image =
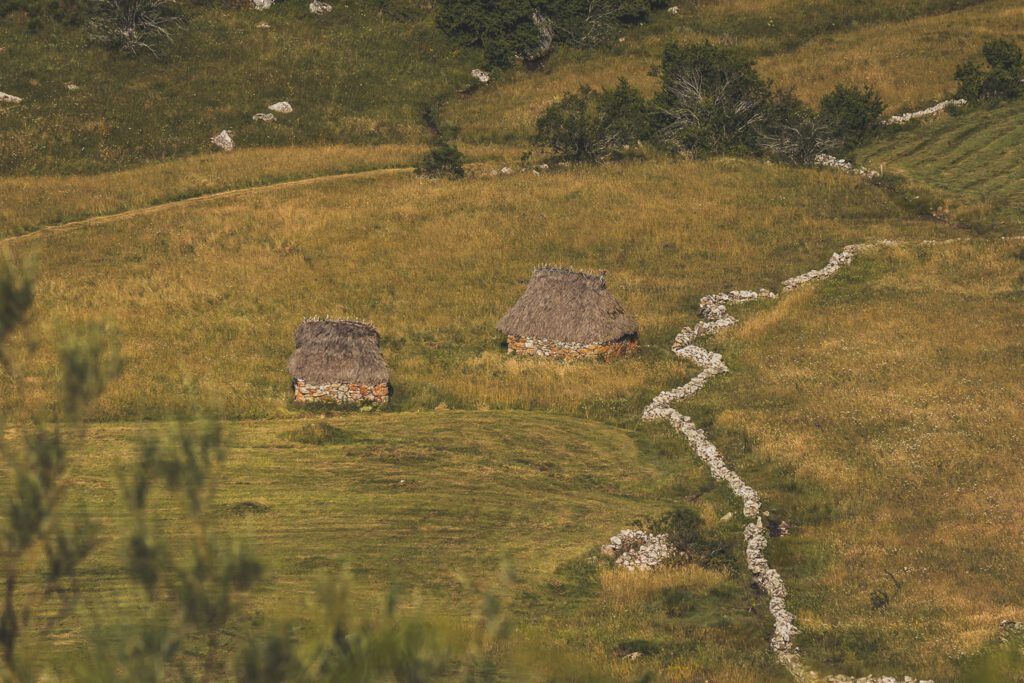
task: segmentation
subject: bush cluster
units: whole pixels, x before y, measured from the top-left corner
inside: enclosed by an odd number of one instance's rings
[[[666,0],[439,0],[436,20],[438,27],[450,37],[463,44],[483,47],[488,66],[499,67],[509,64],[515,56],[531,61],[543,58],[549,53],[556,41],[582,46],[594,45],[608,40],[617,26],[644,21],[653,9],[667,6]]]
[[[624,81],[612,90],[594,91],[587,88],[567,95],[549,107],[537,121],[537,142],[565,160],[583,162],[601,161],[621,155],[638,143],[649,143],[663,149],[697,155],[730,154],[759,156],[789,163],[810,163],[820,154],[852,149],[878,132],[883,105],[874,90],[841,86],[824,98],[818,113],[788,92],[779,91],[757,74],[752,61],[730,50],[706,43],[702,45],[670,46],[664,52],[660,73],[662,84],[659,92],[649,101]]]
[[[1007,40],[998,39],[985,43],[981,51],[986,65],[982,66],[973,61],[964,62],[957,67],[955,77],[959,85],[957,96],[972,102],[983,100],[1010,100],[1021,96],[1024,92],[1024,59],[1020,46]]]
[[[420,159],[415,168],[415,174],[433,178],[459,179],[465,176],[464,166],[465,157],[457,148],[445,139],[437,139],[431,145],[425,156]]]

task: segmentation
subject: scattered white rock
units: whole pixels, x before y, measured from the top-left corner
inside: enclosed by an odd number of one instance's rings
[[[668,14],[669,13],[675,15],[679,14],[679,10],[680,11],[678,6],[672,6],[667,9]]]
[[[612,537],[609,544],[601,548],[602,554],[610,557],[614,557],[616,565],[632,571],[638,570],[645,571],[653,569],[668,562],[676,556],[674,549],[669,545],[667,535],[661,534],[652,534],[636,529],[624,529],[618,534]]]
[[[633,662],[639,660],[643,656],[641,652],[635,651],[626,655],[622,658],[624,661],[628,661]]]
[[[286,101],[280,101],[269,106],[268,109],[273,112],[281,114],[289,114],[293,112],[293,107]]]
[[[474,68],[471,72],[472,77],[482,84],[486,84],[490,81],[491,77],[489,73],[479,68]]]
[[[22,102],[22,98],[2,92],[0,92],[0,103],[16,104]]]
[[[501,175],[511,175],[513,174],[513,170],[509,167],[506,166],[501,169],[500,172]]]
[[[76,91],[80,89],[80,88],[81,87],[74,83],[68,83],[65,84],[66,89],[69,91]]]
[[[264,11],[271,8],[274,4],[275,0],[251,0],[251,4],[254,9],[260,11]]]
[[[840,159],[830,155],[824,154],[818,154],[815,158],[815,165],[822,167],[830,168],[854,175],[864,176],[870,178],[874,178],[879,176],[878,172],[863,167],[859,167],[844,159]]]
[[[331,12],[333,10],[333,6],[321,0],[314,0],[309,5],[309,12],[315,15],[325,15]]]
[[[258,29],[270,29],[270,25],[267,21],[262,21],[254,26]]]
[[[235,145],[233,140],[231,131],[223,130],[218,134],[211,138],[211,142],[223,151],[232,151]]]
[[[901,125],[909,122],[913,120],[927,117],[935,115],[941,112],[951,106],[962,106],[967,104],[967,99],[952,99],[942,101],[930,107],[921,110],[892,116],[883,121],[883,125]]]
[[[252,120],[262,122],[271,122],[276,120],[275,114],[271,113],[257,113],[252,116]]]

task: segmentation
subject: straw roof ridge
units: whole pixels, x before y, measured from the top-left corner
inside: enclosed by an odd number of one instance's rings
[[[373,385],[389,382],[389,370],[380,350],[380,334],[372,324],[355,320],[342,320],[315,317],[304,319],[295,332],[295,349],[289,361],[288,368],[292,377],[314,385],[345,383]]]
[[[604,343],[638,335],[638,326],[635,320],[607,290],[605,273],[594,274],[558,266],[544,265],[535,269],[524,293],[499,322],[498,330],[507,335],[572,343]]]

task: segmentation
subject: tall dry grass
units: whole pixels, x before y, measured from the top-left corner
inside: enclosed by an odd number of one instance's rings
[[[762,74],[793,90],[805,101],[815,103],[839,83],[859,85],[868,84],[877,89],[891,112],[913,110],[947,97],[955,92],[954,72],[957,64],[968,59],[980,59],[980,48],[985,41],[997,38],[1024,41],[1024,6],[1015,0],[998,0],[958,11],[916,18],[894,24],[885,24],[820,36],[792,52],[773,54],[758,61],[758,67]]]
[[[347,316],[374,321],[382,331],[384,354],[391,365],[395,410],[435,407],[549,409],[578,415],[634,421],[653,391],[676,384],[686,371],[668,351],[669,342],[703,293],[743,286],[776,286],[786,275],[820,265],[836,246],[863,238],[934,235],[942,228],[905,217],[879,190],[862,181],[830,173],[725,159],[710,163],[654,162],[572,170],[542,176],[482,177],[454,183],[422,180],[407,176],[355,179],[193,205],[15,244],[18,252],[36,258],[40,275],[34,335],[42,337],[85,318],[106,320],[120,339],[127,363],[126,374],[104,399],[97,416],[107,419],[162,417],[197,403],[217,413],[232,417],[280,415],[290,410],[286,365],[295,326],[307,315]],[[506,357],[494,325],[521,292],[534,267],[545,262],[609,271],[609,288],[640,321],[642,350],[638,357],[614,363],[567,365]],[[30,391],[48,395],[54,366],[44,354],[39,364],[26,366]]]
[[[382,145],[372,146],[332,145],[322,147],[244,148],[228,153],[207,154],[147,165],[127,170],[93,175],[25,176],[0,178],[0,236],[16,234],[46,225],[140,208],[175,200],[234,189],[266,185],[296,179],[380,169],[413,166],[426,148],[413,145]],[[470,146],[464,149],[469,160],[498,159],[513,156],[509,150],[493,146]]]
[[[1024,619],[1024,580],[1018,569],[1024,559],[1024,516],[1016,499],[1024,484],[1020,453],[1024,438],[1024,364],[1019,341],[1024,310],[1024,263],[1020,243],[994,242],[988,244],[896,249],[863,256],[833,281],[793,295],[716,344],[733,370],[687,408],[710,417],[712,438],[749,483],[762,493],[767,508],[790,523],[791,535],[772,542],[773,565],[788,579],[791,606],[803,632],[798,642],[806,657],[821,670],[854,674],[887,672],[953,681],[960,658],[997,636],[1001,619]]]

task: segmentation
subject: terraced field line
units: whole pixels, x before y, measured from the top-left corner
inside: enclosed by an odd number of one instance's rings
[[[396,167],[362,171],[356,171],[284,181],[214,192],[109,214],[104,214],[36,228],[24,233],[0,239],[0,245],[26,241],[43,235],[67,232],[160,212],[167,209],[229,198],[234,198],[254,194],[306,186],[314,184],[346,179],[370,178],[411,173],[414,169],[410,167]]]
[[[793,639],[800,632],[786,604],[787,590],[782,577],[768,562],[765,553],[769,538],[762,521],[760,495],[729,467],[716,447],[690,418],[671,407],[674,402],[687,399],[698,393],[711,378],[729,371],[721,355],[693,344],[697,339],[714,334],[738,322],[728,311],[728,306],[762,299],[776,299],[778,295],[768,290],[757,291],[735,291],[705,296],[700,300],[699,315],[701,319],[695,326],[684,328],[675,338],[671,351],[679,357],[692,362],[702,370],[684,385],[658,394],[644,410],[642,416],[643,421],[667,420],[676,432],[684,436],[695,453],[708,467],[713,478],[726,483],[742,504],[744,516],[750,521],[744,531],[747,564],[757,583],[769,597],[769,610],[773,617],[774,631],[770,644],[778,659],[797,681],[811,683],[823,681],[830,683],[933,683],[908,677],[870,676],[856,678],[843,675],[824,676],[807,668]],[[994,239],[962,238],[913,242],[886,240],[871,243],[850,245],[832,256],[824,267],[791,278],[782,283],[783,293],[813,282],[830,277],[852,262],[857,254],[873,249],[904,245],[923,245],[930,246],[977,241],[1022,241],[1024,236],[1011,236]]]

